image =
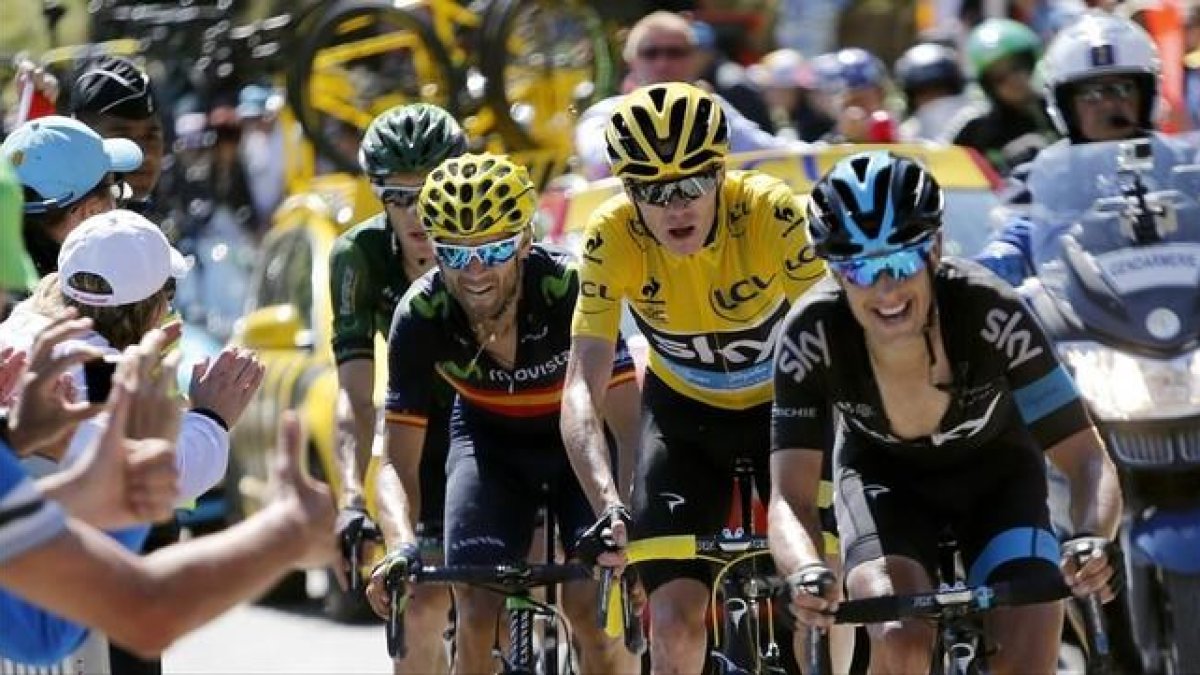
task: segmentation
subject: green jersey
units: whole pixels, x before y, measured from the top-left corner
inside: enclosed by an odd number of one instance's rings
[[[333,315],[332,347],[337,365],[356,359],[374,360],[375,334],[380,333],[386,339],[396,305],[406,292],[411,282],[405,275],[403,253],[400,244],[384,214],[379,214],[350,229],[337,239],[330,254],[330,278]]]

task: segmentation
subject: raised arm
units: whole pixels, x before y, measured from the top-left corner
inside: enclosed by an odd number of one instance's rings
[[[303,444],[295,415],[287,415],[280,434],[281,458],[275,467],[281,489],[276,500],[250,519],[218,534],[163,549],[144,559],[129,553],[99,531],[73,520],[53,538],[0,564],[0,585],[40,606],[69,619],[104,631],[115,641],[146,657],[161,653],[172,641],[235,605],[264,593],[291,567],[326,565],[334,559],[332,502],[327,489],[303,476],[300,455]]]

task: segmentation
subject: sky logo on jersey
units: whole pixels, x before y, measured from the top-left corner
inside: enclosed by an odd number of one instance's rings
[[[656,356],[660,358],[663,366],[686,383],[698,388],[715,391],[731,391],[752,388],[769,382],[773,371],[773,352],[788,305],[780,300],[776,309],[753,327],[741,330],[690,334],[673,333],[656,329],[635,313],[634,317]]]
[[[1010,368],[1015,368],[1043,353],[1042,347],[1035,344],[1030,330],[1023,328],[1017,329],[1024,315],[1019,309],[1011,314],[998,307],[989,311],[985,317],[986,326],[981,332],[982,337],[997,348],[1003,351],[1010,361]]]
[[[828,367],[830,363],[830,354],[824,321],[818,321],[812,332],[802,331],[793,339],[788,335],[782,336],[777,362],[780,373],[791,376],[796,383],[801,383],[813,369],[819,365]]]

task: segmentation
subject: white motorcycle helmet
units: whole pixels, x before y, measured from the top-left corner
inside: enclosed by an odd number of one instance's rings
[[[1108,74],[1127,74],[1136,76],[1140,91],[1142,108],[1136,122],[1139,129],[1153,128],[1157,108],[1161,62],[1157,48],[1145,30],[1130,20],[1097,10],[1091,10],[1059,33],[1047,48],[1041,68],[1047,111],[1057,130],[1077,142],[1083,139],[1079,137],[1071,99],[1071,87],[1080,81]]]

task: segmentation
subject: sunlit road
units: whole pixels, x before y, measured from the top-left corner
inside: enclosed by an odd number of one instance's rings
[[[392,672],[386,650],[382,625],[349,626],[335,623],[322,617],[316,603],[307,606],[281,609],[249,605],[242,606],[176,643],[165,655],[164,672],[171,675],[276,673],[301,674],[379,674]]]

